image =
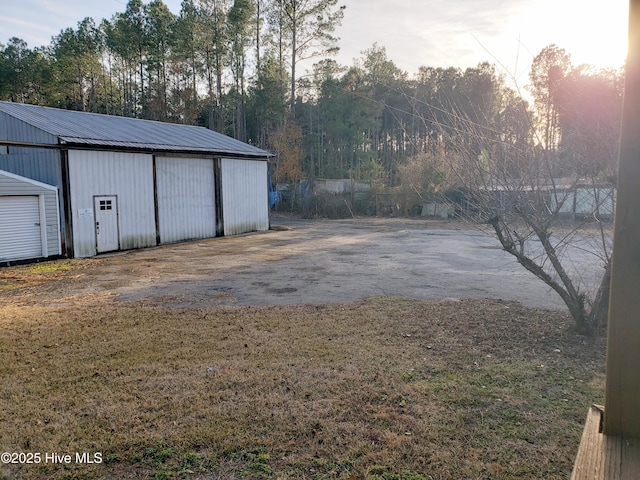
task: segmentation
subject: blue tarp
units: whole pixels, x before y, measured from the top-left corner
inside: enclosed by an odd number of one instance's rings
[[[271,175],[271,171],[269,169],[268,174],[268,180],[269,196],[269,200],[270,208],[272,208],[276,205],[281,202],[281,196],[280,192],[276,191],[274,188]]]
[[[281,197],[280,192],[272,191],[270,191],[269,194],[270,207],[272,208],[276,205],[281,202]]]

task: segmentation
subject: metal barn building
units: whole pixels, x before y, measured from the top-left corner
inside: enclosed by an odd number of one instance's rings
[[[5,102],[0,103],[0,262],[60,255],[71,257],[88,257],[104,252],[148,247],[187,240],[265,230],[269,228],[267,160],[273,155],[265,151],[205,128]],[[52,195],[57,195],[57,202],[51,203]],[[18,247],[32,244],[30,249]]]

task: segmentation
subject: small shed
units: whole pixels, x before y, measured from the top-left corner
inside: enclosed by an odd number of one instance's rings
[[[0,263],[36,258],[44,258],[61,255],[60,228],[58,206],[58,195],[56,187],[42,183],[4,171],[0,171]]]
[[[57,189],[59,210],[60,252],[69,257],[88,257],[101,253],[269,229],[267,162],[272,155],[268,152],[206,128],[6,102],[0,102],[0,170]],[[10,234],[0,222],[0,235]],[[24,216],[27,211],[13,211],[13,216]],[[5,190],[0,185],[0,196]]]

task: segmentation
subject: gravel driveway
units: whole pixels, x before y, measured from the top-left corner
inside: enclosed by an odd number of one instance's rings
[[[526,306],[556,309],[565,308],[560,298],[544,284],[517,264],[511,256],[502,251],[494,237],[460,223],[437,222],[420,219],[391,219],[371,218],[343,220],[305,220],[277,215],[271,222],[285,229],[234,237],[217,238],[134,251],[116,253],[82,261],[68,274],[54,280],[14,291],[11,295],[27,296],[40,302],[59,301],[89,294],[109,295],[123,301],[148,301],[176,307],[229,304],[244,305],[269,305],[343,303],[374,296],[406,297],[420,299],[489,298],[519,301]]]

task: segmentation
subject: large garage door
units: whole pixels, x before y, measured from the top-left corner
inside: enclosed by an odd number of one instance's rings
[[[41,233],[39,200],[37,196],[0,196],[0,261],[24,259],[42,257]]]
[[[254,231],[261,231],[268,230],[269,226],[268,186],[267,179],[267,162],[263,161],[248,160],[222,159],[222,184],[224,235],[231,235]]]
[[[215,193],[213,160],[193,158],[169,158],[157,157],[156,162],[156,188],[160,242],[164,244],[191,239],[214,237],[216,224],[215,219]]]

